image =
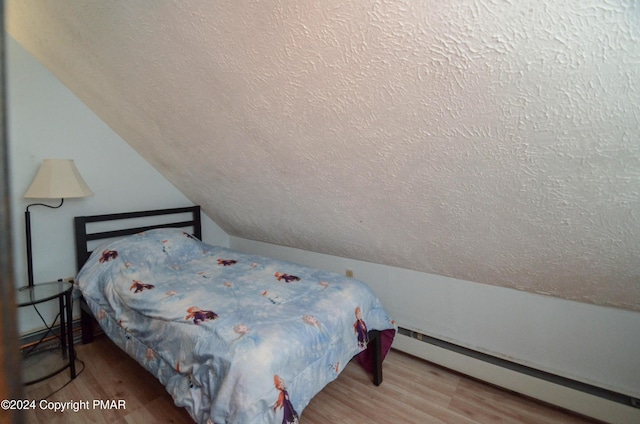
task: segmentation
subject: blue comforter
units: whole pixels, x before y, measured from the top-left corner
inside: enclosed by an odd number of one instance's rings
[[[352,358],[367,347],[367,330],[396,330],[395,325],[371,290],[362,283],[337,274],[206,244],[177,229],[164,229],[145,232],[106,244],[95,250],[76,278],[79,289],[106,333],[121,347],[156,376],[172,395],[176,404],[185,407],[198,423],[282,423],[295,422],[312,397],[337,376]]]

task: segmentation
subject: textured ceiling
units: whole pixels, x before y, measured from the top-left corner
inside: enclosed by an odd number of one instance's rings
[[[476,0],[449,2],[431,0],[201,1],[8,0],[7,27],[10,33],[112,128],[230,235],[598,304],[640,310],[640,3],[624,0],[526,1]]]

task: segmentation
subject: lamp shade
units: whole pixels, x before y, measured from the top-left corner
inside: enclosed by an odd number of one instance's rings
[[[44,199],[55,198],[74,198],[90,196],[94,194],[84,181],[75,165],[74,161],[69,159],[44,159],[44,160],[33,181],[24,196],[26,198],[40,198]]]

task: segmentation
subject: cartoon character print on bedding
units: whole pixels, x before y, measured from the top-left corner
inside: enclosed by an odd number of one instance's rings
[[[137,293],[141,292],[145,290],[150,290],[155,288],[155,286],[151,284],[147,284],[134,279],[132,284],[130,288],[130,291],[134,291],[134,294]]]
[[[187,320],[193,320],[194,324],[198,325],[203,322],[215,320],[219,316],[215,312],[207,310],[203,310],[196,306],[192,306],[187,309],[188,315],[184,318]]]
[[[181,264],[200,257],[207,253],[206,249],[200,242],[200,241],[188,233],[183,231],[173,231],[176,229],[170,229],[170,231],[153,230],[136,234],[142,237],[140,241],[145,247],[135,252],[128,252],[138,257],[142,257],[143,262],[157,263],[166,264],[177,270]],[[150,248],[152,243],[156,247],[160,247],[161,254],[154,248]]]
[[[283,415],[282,424],[297,424],[299,421],[299,417],[292,404],[289,397],[285,383],[278,375],[274,375],[274,384],[276,388],[279,392],[277,400],[272,410],[277,413],[279,409],[282,409]]]
[[[356,320],[354,324],[354,332],[357,336],[358,345],[361,349],[365,349],[367,346],[369,341],[368,338],[368,333],[367,326],[365,322],[362,318],[362,309],[358,306],[355,311]]]
[[[100,259],[99,260],[100,263],[104,263],[109,261],[118,257],[118,252],[115,250],[104,250],[101,255]]]
[[[278,281],[283,281],[283,279],[285,283],[290,283],[301,280],[300,277],[280,272],[276,272],[274,276],[275,276]]]

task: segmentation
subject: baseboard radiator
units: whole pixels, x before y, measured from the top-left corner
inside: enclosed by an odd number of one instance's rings
[[[400,327],[393,344],[394,348],[461,373],[571,411],[609,423],[620,424],[640,423],[640,399],[610,390],[533,368],[462,346],[415,331]]]

